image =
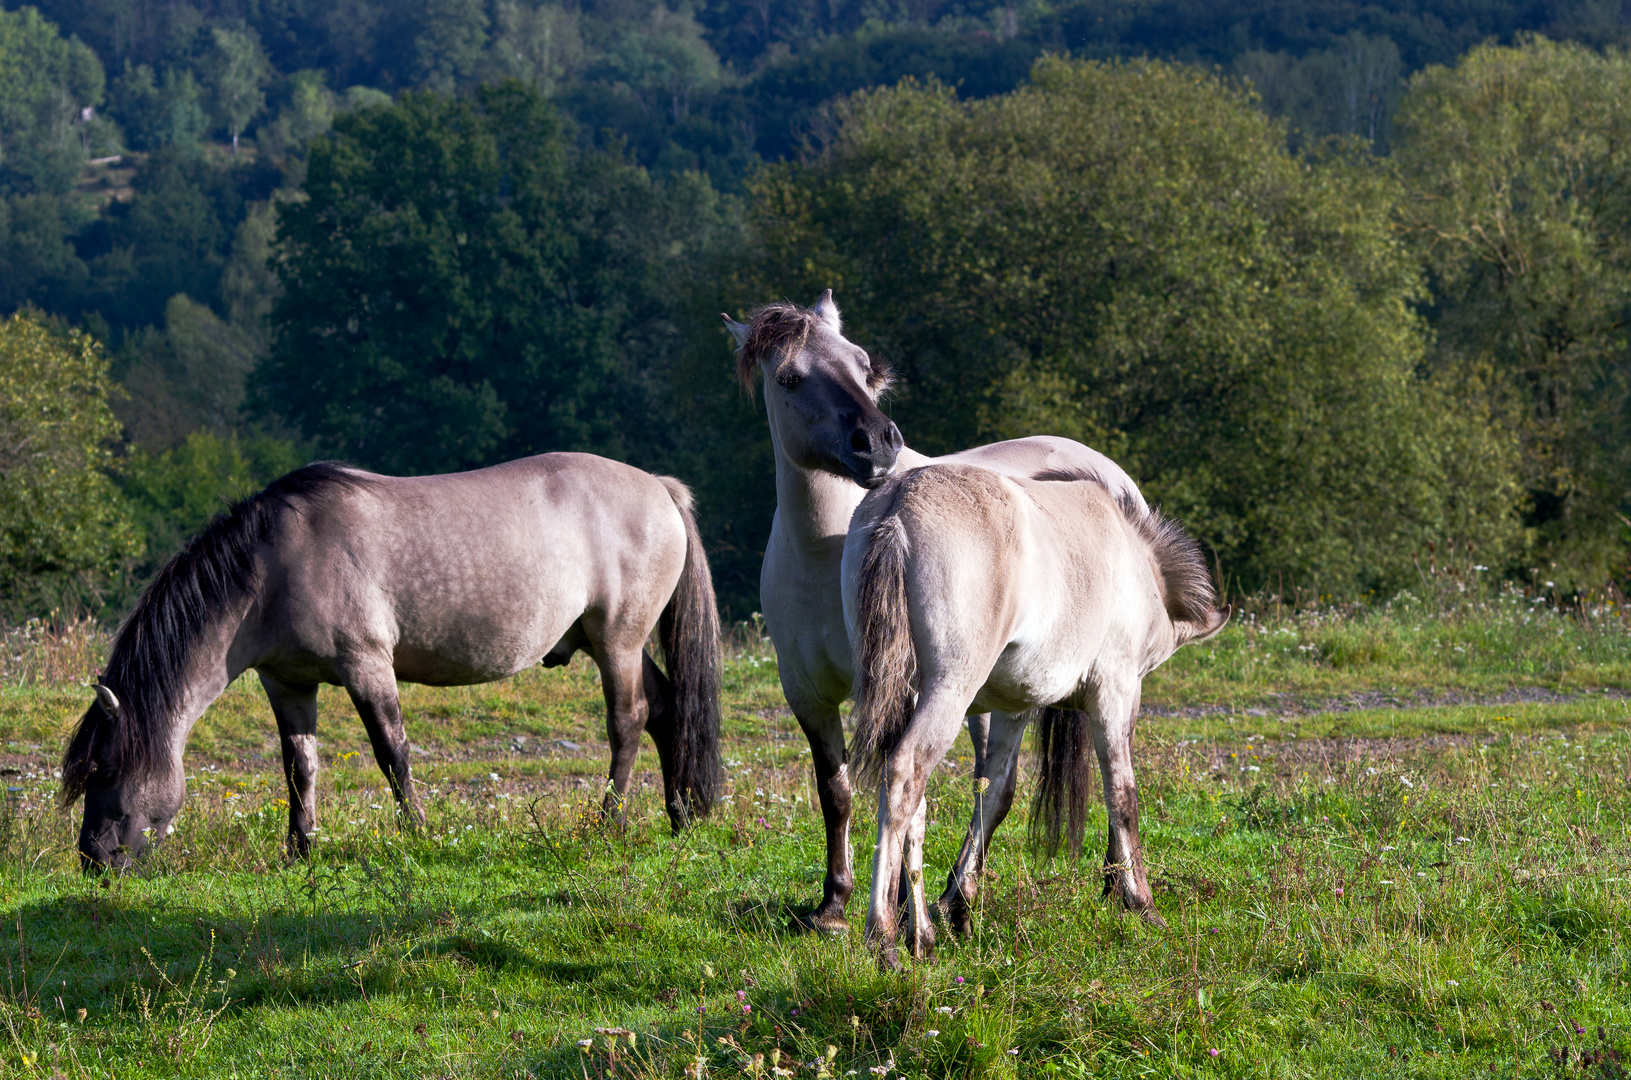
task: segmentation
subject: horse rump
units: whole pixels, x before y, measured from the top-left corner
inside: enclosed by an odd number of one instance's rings
[[[680,817],[685,821],[707,815],[718,796],[722,771],[719,740],[722,651],[718,611],[706,555],[693,514],[691,493],[679,480],[660,476],[684,522],[687,540],[686,558],[679,582],[659,621],[659,633],[672,694],[669,704],[673,714],[672,780]]]

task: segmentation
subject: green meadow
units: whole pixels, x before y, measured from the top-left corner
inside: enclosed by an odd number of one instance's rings
[[[585,660],[483,688],[402,690],[429,825],[404,834],[343,692],[324,693],[321,836],[308,863],[282,854],[286,807],[270,712],[252,679],[236,683],[197,726],[187,756],[189,798],[170,839],[132,875],[82,877],[73,848],[79,818],[55,806],[54,759],[85,703],[102,640],[90,627],[12,631],[0,673],[0,759],[8,786],[0,833],[0,1076],[137,1077],[938,1077],[1625,1076],[1631,1053],[1631,641],[1621,609],[1605,602],[1566,613],[1516,592],[1451,606],[1408,598],[1368,610],[1256,611],[1148,678],[1138,745],[1145,849],[1165,931],[1101,904],[1096,850],[1080,861],[1042,861],[1026,849],[1023,809],[998,833],[972,938],[943,936],[933,958],[882,973],[861,939],[873,828],[870,796],[862,797],[854,833],[859,881],[847,937],[795,934],[790,919],[819,894],[824,851],[805,744],[781,697],[769,643],[738,631],[725,679],[728,796],[708,821],[674,838],[662,818],[654,752],[647,751],[626,828],[604,827],[596,814],[607,760],[597,673]],[[958,847],[974,797],[966,737],[931,786],[927,854],[936,893]]]

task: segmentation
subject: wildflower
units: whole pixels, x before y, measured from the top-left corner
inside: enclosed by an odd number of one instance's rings
[[[964,978],[961,976],[956,976],[954,980],[955,984],[961,986],[964,982]]]
[[[1472,842],[1471,838],[1464,836],[1457,836],[1454,841],[1456,843],[1470,843]]]
[[[936,1012],[943,1015],[952,1015],[954,1011],[952,1007],[946,1006],[936,1007]]]
[[[1380,881],[1380,884],[1385,885],[1390,885],[1394,884],[1394,881],[1390,879],[1384,879]]]
[[[1583,1035],[1586,1033],[1584,1028],[1576,1022],[1574,1025],[1574,1031],[1576,1035]]]
[[[1460,985],[1458,981],[1452,979],[1447,981],[1447,985],[1453,987],[1457,987]]]
[[[741,1011],[743,1015],[749,1015],[752,1011],[752,1006],[748,1004],[743,1004],[741,1007]]]
[[[1011,1048],[1006,1052],[1009,1054],[1015,1056],[1019,1055],[1019,1050],[1016,1048]]]
[[[926,1031],[927,1037],[932,1038],[936,1037],[940,1035],[940,1030],[931,1028]]]
[[[592,1048],[593,1044],[593,1039],[582,1039],[577,1042],[578,1047],[586,1051]]]
[[[1211,1057],[1215,1058],[1220,1055],[1220,1051],[1216,1048],[1209,1048],[1207,1052]]]
[[[1334,895],[1339,898],[1343,897],[1344,893],[1344,887],[1338,886],[1334,889]]]
[[[735,993],[739,1002],[745,1001],[746,995],[745,990],[739,990]]]

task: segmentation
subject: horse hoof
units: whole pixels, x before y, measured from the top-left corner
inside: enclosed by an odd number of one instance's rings
[[[840,913],[829,913],[815,912],[810,914],[794,916],[789,927],[795,932],[814,933],[832,937],[846,936],[851,929],[850,922]]]
[[[972,934],[972,918],[969,906],[960,895],[951,900],[943,899],[931,907],[931,916],[944,925],[958,938],[966,938]]]

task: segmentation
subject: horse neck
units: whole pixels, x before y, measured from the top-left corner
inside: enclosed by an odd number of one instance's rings
[[[255,636],[246,618],[253,605],[253,597],[245,596],[241,601],[213,618],[187,658],[177,713],[171,719],[171,752],[178,762],[193,726],[207,709],[248,666],[245,645],[252,645]]]
[[[778,529],[790,540],[798,544],[814,544],[847,534],[850,519],[866,492],[852,480],[817,470],[806,469],[794,463],[784,450],[773,429],[773,444],[775,455],[777,503],[776,521]]]

